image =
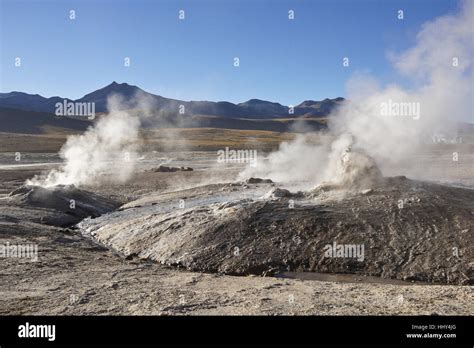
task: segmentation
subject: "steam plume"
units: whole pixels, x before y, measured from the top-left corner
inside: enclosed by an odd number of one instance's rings
[[[282,144],[278,152],[270,154],[267,162],[259,165],[256,169],[248,168],[240,176],[247,177],[251,175],[264,176],[283,183],[290,183],[295,180],[306,181],[308,185],[314,185],[326,181],[336,182],[341,180],[337,164],[348,148],[361,151],[373,157],[382,170],[395,165],[400,165],[406,157],[417,151],[430,134],[440,131],[447,132],[456,125],[457,121],[472,121],[473,71],[471,63],[474,50],[473,41],[474,1],[462,1],[458,14],[440,17],[424,24],[416,37],[415,46],[400,54],[389,54],[389,58],[398,72],[413,84],[410,90],[394,84],[380,87],[376,79],[366,74],[355,74],[347,85],[348,99],[344,104],[330,115],[329,136],[333,141],[324,141],[319,145],[312,145],[306,136],[297,137],[295,141]],[[406,115],[400,112],[401,107],[409,111]]]
[[[97,183],[101,173],[112,173],[106,180],[119,181],[125,181],[130,177],[134,167],[139,136],[140,118],[130,110],[126,110],[130,105],[126,104],[117,96],[113,96],[108,99],[108,107],[109,113],[99,119],[94,126],[89,128],[84,134],[70,136],[59,152],[65,163],[61,168],[52,170],[44,177],[36,177],[28,181],[27,184],[47,187],[73,184],[77,186],[87,184]],[[137,97],[134,102],[146,110],[146,101]]]

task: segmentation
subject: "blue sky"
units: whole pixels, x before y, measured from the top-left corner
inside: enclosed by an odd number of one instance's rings
[[[345,95],[345,82],[356,71],[370,72],[383,82],[402,82],[392,68],[387,58],[387,51],[401,51],[411,46],[422,23],[444,14],[454,12],[459,4],[454,0],[190,0],[186,1],[170,0],[138,0],[116,1],[107,0],[49,1],[1,0],[1,65],[0,92],[19,91],[40,94],[47,97],[58,95],[75,99],[115,81],[133,84],[155,94],[186,100],[222,100],[240,102],[253,98],[275,101],[288,105],[310,99],[317,100]],[[350,65],[347,69],[342,66],[342,57],[349,57]],[[398,9],[404,10],[405,20],[397,20]],[[240,68],[233,67],[233,57],[240,57]],[[22,67],[14,67],[15,57],[22,58]],[[69,10],[76,10],[76,20],[69,20]],[[185,10],[185,20],[178,20],[178,10]],[[295,20],[288,20],[288,10],[295,10]],[[125,56],[131,58],[131,66],[127,68],[123,64]]]

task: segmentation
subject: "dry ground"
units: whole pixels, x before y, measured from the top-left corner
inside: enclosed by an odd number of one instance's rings
[[[206,151],[220,149],[226,146],[241,148],[254,148],[270,150],[276,149],[281,141],[290,140],[294,138],[294,134],[290,133],[281,133],[269,131],[249,130],[241,130],[206,128],[179,129],[171,128],[169,129],[160,129],[145,131],[142,132],[142,139],[145,150],[171,150],[175,151],[186,150]],[[8,133],[0,132],[0,152],[38,152],[51,153],[58,152],[61,147],[65,142],[69,133],[62,131],[49,127],[44,134],[28,134]]]
[[[366,315],[409,314],[470,315],[474,313],[472,287],[460,286],[448,286],[398,285],[363,283],[347,283],[252,277],[237,277],[185,272],[150,263],[124,260],[108,251],[86,243],[71,235],[63,235],[43,251],[39,262],[9,260],[2,265],[2,282],[0,286],[0,315],[18,314],[97,315],[176,315],[180,314],[205,315],[215,314],[220,315]]]
[[[214,314],[237,315],[241,314],[266,315],[292,314],[297,315],[366,315],[411,314],[474,315],[474,295],[473,286],[393,284],[372,283],[355,279],[351,282],[288,279],[265,277],[239,277],[211,274],[193,273],[166,267],[148,261],[126,260],[113,252],[82,237],[75,230],[54,228],[37,224],[28,230],[8,233],[0,226],[1,243],[34,243],[39,245],[39,259],[36,263],[26,259],[0,258],[0,315],[27,314],[106,314],[187,315]],[[109,184],[94,188],[96,192],[125,201],[136,198],[146,192],[169,190],[176,181],[181,185],[199,182],[206,176],[204,171],[167,173],[138,173],[131,182],[124,186]],[[200,130],[209,134],[188,130],[183,133],[180,129],[180,134],[188,133],[182,145],[214,150],[216,147],[242,145],[253,139],[272,148],[291,135],[268,132],[252,133],[240,131]],[[0,152],[56,152],[66,137],[62,135],[15,136],[0,134]],[[19,186],[28,178],[39,172],[38,168],[25,167],[14,170],[0,170],[0,193],[4,194]],[[158,143],[165,148],[168,142],[158,140],[159,134],[150,134],[147,142],[153,147]]]
[[[187,272],[145,261],[126,260],[109,250],[93,243],[69,229],[47,228],[37,230],[33,229],[26,231],[19,231],[13,235],[2,234],[2,242],[22,244],[34,243],[39,245],[39,261],[12,259],[1,259],[0,314],[5,315],[19,314],[120,315],[134,314],[155,315],[206,315],[210,314],[227,315],[342,315],[434,314],[447,315],[473,315],[474,292],[471,286],[435,285],[400,285],[369,283],[360,278],[342,282],[272,278],[268,277],[239,277]],[[139,180],[135,185],[145,191],[150,182]],[[11,176],[13,172],[0,171],[0,182]],[[17,178],[28,177],[32,172],[23,173],[16,171]],[[159,173],[171,176],[181,173]]]

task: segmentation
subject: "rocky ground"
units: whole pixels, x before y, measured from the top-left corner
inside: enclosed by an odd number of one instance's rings
[[[333,191],[325,191],[310,199],[301,194],[296,196],[264,198],[266,192],[280,192],[269,184],[215,184],[158,195],[151,194],[124,205],[117,211],[97,218],[85,219],[79,225],[84,233],[130,257],[146,258],[165,264],[184,267],[189,270],[237,275],[275,275],[286,271],[360,274],[379,277],[453,284],[470,284],[474,282],[472,215],[469,203],[474,201],[474,190],[417,182],[404,178],[391,178],[385,183],[371,190],[336,199],[327,198]],[[340,257],[328,257],[325,252],[326,245],[362,245],[364,250],[361,261],[354,254]],[[404,207],[398,206],[400,200]]]
[[[83,235],[84,231],[73,226],[65,227],[62,218],[67,215],[67,209],[31,205],[31,192],[21,189],[8,198],[5,194],[20,187],[26,178],[38,173],[39,168],[0,170],[1,189],[4,194],[0,207],[0,244],[38,244],[38,260],[1,258],[0,314],[154,314],[158,315],[193,314],[262,314],[266,315],[293,314],[331,315],[390,314],[410,314],[473,315],[474,291],[460,275],[468,273],[469,262],[460,262],[440,257],[437,264],[442,266],[437,278],[399,277],[410,281],[393,281],[397,274],[422,271],[428,274],[431,267],[418,260],[431,261],[435,255],[428,254],[433,247],[443,249],[455,242],[461,245],[461,250],[471,252],[472,226],[466,226],[464,199],[472,199],[472,194],[467,191],[402,181],[399,188],[417,187],[420,191],[404,197],[411,210],[399,210],[395,202],[388,203],[387,192],[377,190],[345,200],[344,204],[327,202],[318,209],[326,210],[319,215],[308,214],[308,207],[296,204],[297,209],[288,209],[288,197],[277,197],[264,201],[255,201],[255,197],[274,189],[271,183],[251,184],[207,184],[212,180],[204,169],[190,172],[154,173],[140,171],[128,185],[108,184],[84,189],[97,193],[97,199],[104,199],[106,209],[115,209],[107,204],[126,204],[116,212],[83,222],[96,226],[107,216],[120,222],[120,215],[132,212],[136,216],[137,228],[130,234],[140,237],[140,229],[153,221],[139,219],[154,210],[158,220],[167,212],[157,210],[166,199],[177,215],[165,223],[173,229],[180,223],[196,227],[206,210],[193,202],[207,202],[216,216],[221,213],[229,228],[223,237],[229,237],[227,246],[220,248],[218,228],[210,229],[208,250],[202,247],[203,240],[200,236],[194,241],[183,235],[183,243],[197,246],[194,272],[184,270],[186,263],[169,262],[173,267],[153,261],[161,251],[155,235],[150,237],[149,250],[142,255],[136,249],[139,238],[122,249],[118,238],[104,238],[102,242],[116,247],[114,251]],[[298,272],[307,270],[303,258],[311,261],[307,266],[318,272],[337,272],[349,265],[342,262],[322,263],[293,248],[304,245],[310,229],[324,221],[327,227],[338,222],[341,216],[331,204],[355,214],[362,220],[374,216],[370,223],[374,229],[365,236],[372,237],[376,246],[384,242],[384,237],[393,236],[386,244],[394,250],[401,248],[411,235],[409,221],[415,221],[427,228],[419,244],[401,253],[399,272],[390,273],[399,259],[393,256],[380,266],[382,279],[366,277],[371,272],[361,272],[357,275],[322,275],[311,279]],[[276,259],[290,254],[302,254],[283,266],[294,265],[295,274],[287,274],[301,279],[293,279],[267,276],[289,270],[284,267],[275,272],[249,272],[251,263],[263,261],[258,252],[248,264],[237,262],[233,240],[248,241],[239,251],[240,257],[265,246],[273,250],[269,257]],[[376,233],[381,213],[391,209],[388,220],[402,213],[407,220],[405,234],[398,238],[393,237],[394,224],[380,235]],[[286,224],[291,224],[292,218],[304,219],[308,231],[300,230],[299,239],[282,240],[280,231],[290,228],[276,218],[282,214],[290,214]],[[447,265],[454,267],[459,264],[459,269],[452,272],[455,285],[429,285],[412,281],[419,279],[432,281],[446,279]],[[428,224],[415,197],[428,200],[436,221]],[[330,238],[343,242],[343,227],[358,227],[349,221],[357,219],[351,215]],[[215,270],[222,266],[220,270],[247,275],[237,276],[203,272]],[[231,195],[238,195],[241,202],[236,206],[228,202]],[[266,237],[262,224],[266,224],[276,239]],[[213,269],[202,267],[206,259],[217,255],[216,261],[208,260]],[[367,258],[383,257],[382,249],[372,248],[376,252]],[[41,219],[40,214],[48,217],[59,213],[60,220]],[[247,219],[256,219],[249,229],[242,229]],[[327,241],[317,237],[319,232],[315,229],[315,246]],[[202,226],[215,227],[217,222],[208,220]],[[258,238],[245,238],[246,233],[257,233]],[[202,184],[201,188],[188,191],[198,182]],[[454,222],[452,231],[441,228]],[[179,257],[168,250],[168,259]],[[232,177],[232,173],[227,171],[221,178]],[[184,200],[185,208],[179,208],[180,198]],[[235,219],[227,212],[238,211]],[[458,233],[470,228],[467,233],[464,237]],[[225,201],[212,202],[219,196]],[[363,207],[362,200],[371,202]],[[245,207],[246,198],[252,203]],[[250,273],[268,275],[258,277]]]
[[[11,260],[2,261],[2,282],[0,286],[0,315],[20,314],[95,315],[320,315],[416,314],[461,315],[473,315],[473,287],[462,286],[400,285],[367,283],[354,280],[352,284],[333,281],[300,280],[250,276],[243,277],[187,272],[165,267],[147,261],[125,260],[105,249],[100,248],[64,231],[52,238],[44,236],[36,241],[41,241],[42,255],[38,262]]]

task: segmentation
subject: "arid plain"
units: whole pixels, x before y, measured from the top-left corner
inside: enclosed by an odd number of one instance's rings
[[[307,242],[308,231],[301,230],[297,240],[289,225],[278,231],[283,219],[308,219],[304,208],[289,216],[284,207],[292,197],[298,202],[301,197],[278,196],[278,183],[253,183],[239,177],[245,164],[217,164],[217,150],[227,147],[257,149],[263,159],[283,141],[294,139],[295,134],[263,131],[204,129],[157,130],[143,134],[140,160],[131,178],[125,183],[108,183],[106,172],[100,182],[80,188],[117,205],[113,210],[91,219],[56,212],[50,207],[42,207],[21,195],[15,206],[9,193],[23,186],[25,181],[58,165],[61,161],[57,154],[67,135],[53,129],[41,135],[1,134],[0,192],[2,196],[0,220],[2,242],[38,245],[38,261],[10,257],[2,259],[0,313],[4,315],[17,314],[139,314],[152,315],[199,314],[300,315],[421,314],[458,315],[473,314],[472,261],[472,216],[459,220],[463,213],[446,211],[446,218],[456,220],[465,235],[459,242],[468,245],[462,251],[463,262],[439,261],[440,272],[417,263],[417,256],[424,250],[415,248],[396,260],[371,268],[370,264],[383,259],[383,250],[370,254],[363,269],[350,263],[327,263],[312,260],[311,251],[305,255],[310,262],[290,258]],[[429,213],[435,215],[439,206],[453,202],[472,214],[473,160],[472,144],[434,144],[407,160],[413,171],[383,173],[387,176],[407,175],[400,187],[410,186],[422,174],[425,184],[413,184],[420,192],[417,197],[435,199],[440,194],[453,199],[447,203],[443,201]],[[233,243],[228,245],[218,237],[243,240],[248,230],[235,230],[236,236],[218,233],[211,236],[201,232],[196,238],[209,244],[184,244],[172,239],[153,240],[130,228],[131,244],[124,244],[110,233],[120,232],[123,214],[131,210],[134,216],[143,216],[143,221],[135,221],[140,230],[155,222],[164,225],[175,217],[159,210],[171,203],[176,211],[181,200],[190,206],[184,207],[188,215],[179,218],[189,229],[171,224],[167,230],[188,233],[198,229],[199,224],[214,228],[203,214],[208,207],[221,212],[216,219],[224,223],[236,213],[238,219],[245,219],[244,212],[258,222],[253,228],[261,244],[247,244],[237,254]],[[360,208],[359,216],[364,216],[364,209],[389,217],[399,199],[388,198],[384,187],[343,199],[344,204],[323,202],[325,224],[330,224],[338,209]],[[265,231],[276,236],[274,248],[283,251],[282,259],[289,258],[288,269],[258,256],[272,248],[267,245]],[[428,240],[450,236],[439,232],[434,226],[424,246],[426,254],[438,249]],[[115,230],[100,232],[94,237],[84,232],[103,224],[119,227]],[[172,167],[192,167],[192,171],[164,172],[153,170],[161,164]],[[195,245],[200,253],[187,260],[179,251]],[[463,155],[462,160],[453,167],[450,155],[454,149]],[[385,237],[369,234],[375,251]],[[385,241],[396,250],[401,250],[403,243],[395,239]],[[210,255],[221,263],[216,267],[206,260]],[[416,216],[427,212],[415,203]],[[176,138],[171,149],[166,140],[170,137]],[[342,229],[335,238],[342,241],[345,237]],[[443,223],[435,217],[427,225]],[[16,152],[22,153],[22,161],[15,161]],[[291,236],[288,240],[280,240],[285,231]],[[341,221],[349,231],[351,227],[350,221]],[[239,257],[247,258],[248,262],[232,261]],[[65,215],[75,222],[62,223]],[[440,281],[451,275],[452,282]],[[160,243],[169,243],[165,251]],[[311,229],[311,220],[304,225]],[[154,214],[161,220],[154,222]],[[366,224],[376,226],[369,219]],[[187,240],[183,234],[178,240]]]

